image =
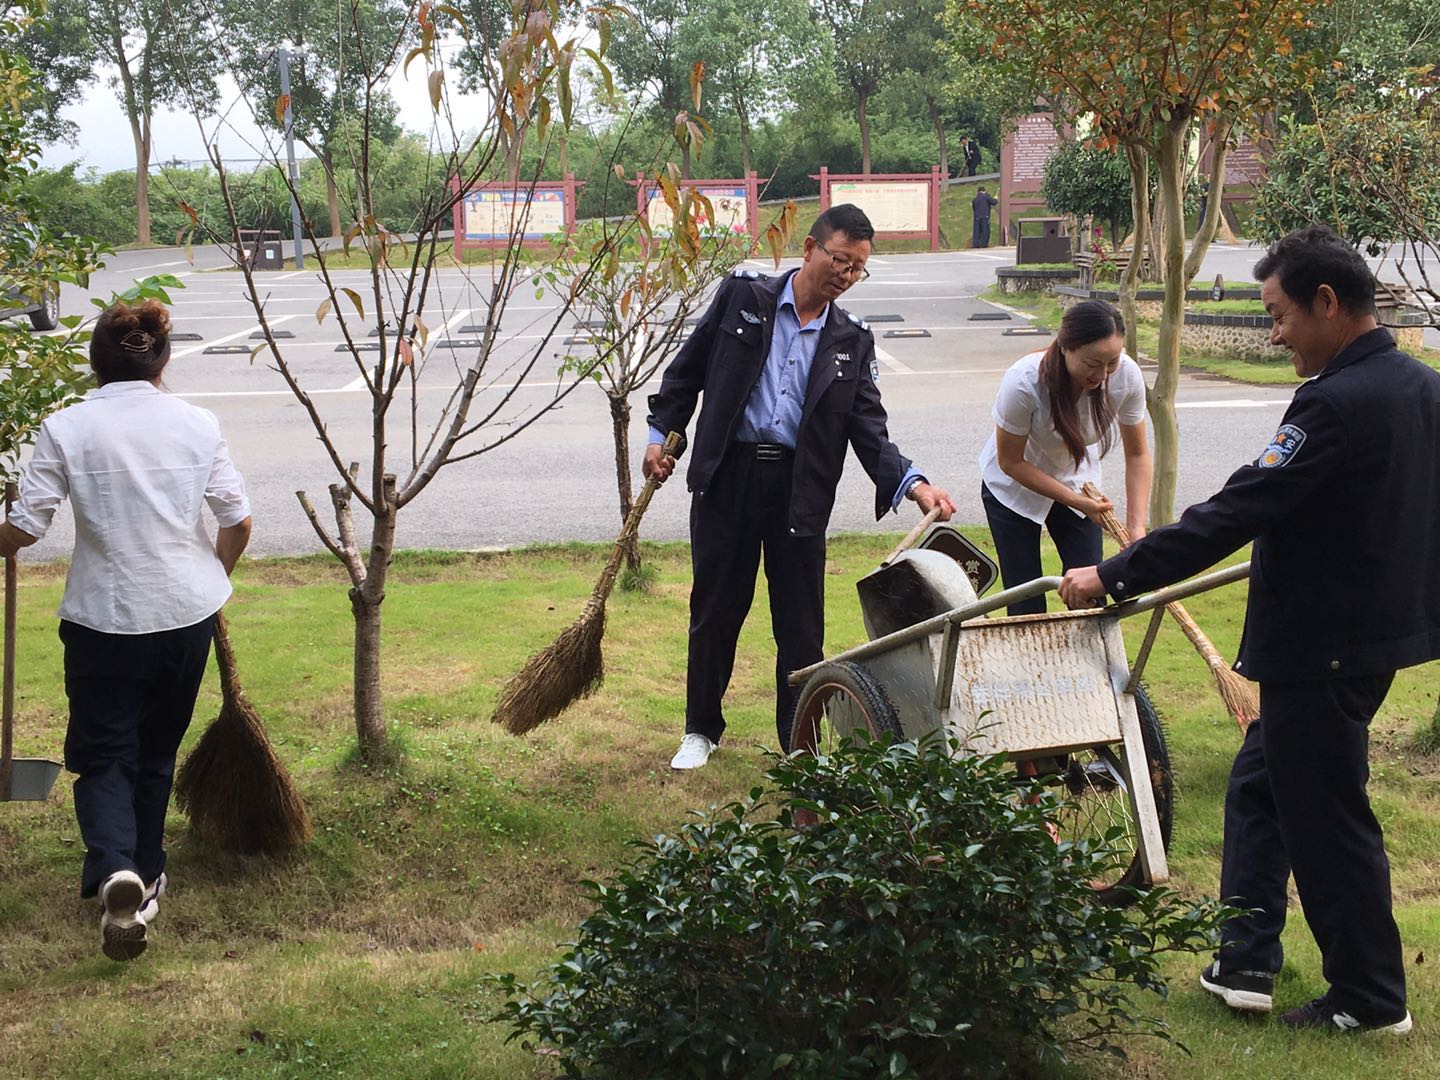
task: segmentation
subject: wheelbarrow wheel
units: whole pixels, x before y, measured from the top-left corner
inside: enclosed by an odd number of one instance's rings
[[[1022,762],[1022,775],[1033,775],[1065,801],[1065,807],[1053,822],[1059,838],[1068,840],[1097,839],[1117,828],[1122,834],[1115,847],[1115,877],[1091,881],[1099,902],[1122,907],[1134,901],[1135,890],[1147,887],[1122,759],[1116,744],[1098,745],[1057,758]],[[1136,688],[1135,701],[1145,756],[1164,847],[1168,850],[1172,832],[1174,791],[1170,759],[1161,720],[1143,688]]]
[[[798,700],[790,741],[790,751],[802,750],[817,754],[827,754],[847,739],[889,737],[898,740],[904,738],[897,713],[878,681],[863,665],[847,661],[824,663],[806,682]]]

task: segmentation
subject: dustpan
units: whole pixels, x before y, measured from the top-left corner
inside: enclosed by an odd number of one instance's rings
[[[5,558],[5,594],[3,664],[3,699],[0,703],[0,801],[45,801],[61,769],[61,763],[42,758],[15,758],[13,754],[16,615],[17,566],[15,556]],[[14,482],[6,484],[5,504],[7,513],[16,492]]]

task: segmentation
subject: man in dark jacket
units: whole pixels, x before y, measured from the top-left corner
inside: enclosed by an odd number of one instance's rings
[[[888,438],[887,418],[875,381],[877,370],[873,335],[860,319],[834,303],[854,282],[865,279],[874,229],[859,208],[844,203],[821,214],[804,242],[802,266],[774,280],[746,270],[723,282],[703,320],[666,370],[659,392],[649,398],[650,443],[642,466],[646,477],[668,478],[676,460],[662,454],[665,433],[685,431],[701,393],[705,401],[689,446],[688,488],[692,491],[691,528],[693,577],[687,675],[686,732],[671,767],[685,769],[703,767],[726,727],[720,704],[730,679],[740,629],[749,610],[763,550],[777,656],[776,724],[780,747],[787,750],[796,697],[786,675],[823,658],[823,593],[826,529],[849,446],[875,483],[877,520],[908,496],[925,512],[938,505],[946,519],[955,511],[948,493],[929,484]]]
[[[1221,952],[1201,977],[1201,985],[1234,1009],[1268,1013],[1280,960],[1288,875],[1293,872],[1304,912],[1321,952],[1328,993],[1282,1018],[1289,1027],[1409,1032],[1400,937],[1391,910],[1389,870],[1381,829],[1368,802],[1368,728],[1398,669],[1440,657],[1440,374],[1400,352],[1374,316],[1374,279],[1361,257],[1328,229],[1315,225],[1276,242],[1254,270],[1273,322],[1272,342],[1291,348],[1296,373],[1311,380],[1299,387],[1275,435],[1254,463],[1237,470],[1218,494],[1099,566],[1069,571],[1060,593],[1074,607],[1106,594],[1122,600],[1191,575],[1253,540],[1249,601],[1236,670],[1260,683],[1261,719],[1251,725],[1233,765],[1226,800],[1220,892],[1239,907],[1258,909],[1225,925]]]
[[[972,138],[967,137],[964,142],[963,153],[967,175],[973,177],[976,173],[981,160],[981,150],[977,141]]]
[[[997,199],[988,194],[985,186],[980,186],[972,202],[973,225],[972,248],[986,248],[990,245],[991,222],[991,212],[998,203]]]

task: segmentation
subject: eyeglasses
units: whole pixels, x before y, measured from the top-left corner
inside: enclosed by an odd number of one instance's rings
[[[867,280],[871,276],[869,271],[863,266],[848,261],[841,256],[832,253],[817,239],[816,246],[831,258],[833,268],[836,273],[847,276],[857,276],[859,281]]]

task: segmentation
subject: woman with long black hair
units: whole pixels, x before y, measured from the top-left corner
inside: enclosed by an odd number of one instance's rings
[[[1041,577],[1040,530],[1046,527],[1066,569],[1098,563],[1103,546],[1099,518],[1112,504],[1085,496],[1080,489],[1087,480],[1100,486],[1100,460],[1115,445],[1117,433],[1124,452],[1127,527],[1133,539],[1143,536],[1153,468],[1145,428],[1145,384],[1137,364],[1124,351],[1124,325],[1121,315],[1107,302],[1092,300],[1075,304],[1064,313],[1058,334],[1046,350],[1022,357],[1005,374],[991,413],[996,427],[979,459],[982,476],[982,500],[998,555],[1005,588]],[[1008,607],[1011,615],[1044,613],[1046,600],[1042,595]]]

